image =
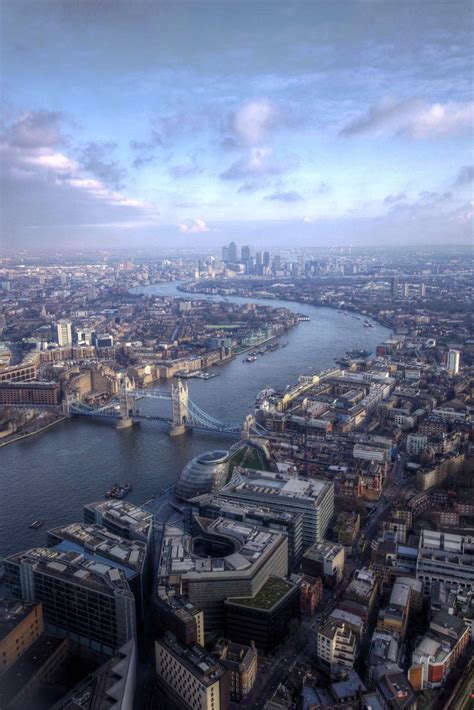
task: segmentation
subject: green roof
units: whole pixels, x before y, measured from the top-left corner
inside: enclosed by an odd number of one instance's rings
[[[266,610],[270,609],[295,586],[285,579],[273,577],[268,579],[261,589],[254,597],[236,598],[229,598],[229,602],[244,606]]]

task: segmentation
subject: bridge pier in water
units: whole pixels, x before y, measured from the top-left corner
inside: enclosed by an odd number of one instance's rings
[[[120,397],[119,401],[120,411],[120,416],[116,424],[116,428],[119,429],[127,428],[133,426],[133,420],[130,415],[131,408],[128,396],[127,394],[126,377],[123,377],[120,387]],[[134,402],[131,407],[134,408]]]
[[[188,402],[189,399],[187,383],[183,382],[178,378],[177,384],[173,383],[171,391],[172,409],[172,418],[169,431],[170,436],[178,436],[184,434],[187,428]]]

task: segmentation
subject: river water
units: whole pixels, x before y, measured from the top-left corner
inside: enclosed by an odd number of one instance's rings
[[[189,459],[211,448],[226,448],[233,440],[210,435],[188,433],[181,437],[170,438],[162,424],[151,422],[142,422],[129,429],[117,430],[109,423],[81,418],[65,421],[38,435],[0,449],[0,557],[37,545],[44,545],[46,529],[82,519],[82,508],[85,503],[103,499],[106,490],[116,481],[130,481],[134,488],[126,499],[141,504],[162,488],[174,482]],[[376,323],[374,328],[365,328],[362,321],[351,315],[344,315],[335,310],[279,300],[261,300],[257,302],[277,307],[282,306],[311,317],[282,336],[281,341],[290,341],[288,346],[261,357],[252,363],[244,362],[242,355],[217,370],[219,376],[206,381],[195,379],[188,380],[190,396],[200,407],[222,421],[240,423],[247,412],[253,410],[256,394],[266,386],[281,388],[297,380],[300,374],[308,374],[330,366],[349,349],[358,348],[371,351],[390,334],[390,330]],[[135,291],[194,298],[205,298],[201,295],[182,294],[177,288],[176,282],[140,288]],[[164,404],[147,400],[139,407],[162,413]],[[44,519],[45,525],[37,530],[29,529],[29,523],[36,519]],[[155,387],[170,389],[171,381],[156,383]],[[251,299],[230,296],[228,300],[240,303]]]

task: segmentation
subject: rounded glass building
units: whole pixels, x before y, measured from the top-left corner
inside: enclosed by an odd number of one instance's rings
[[[231,456],[228,451],[220,450],[214,450],[200,455],[191,460],[183,470],[176,485],[175,494],[180,500],[187,500],[193,497],[219,490],[227,481],[230,470],[230,460]]]

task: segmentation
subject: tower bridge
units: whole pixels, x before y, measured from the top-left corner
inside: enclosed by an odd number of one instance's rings
[[[180,380],[172,384],[171,392],[162,390],[148,389],[137,389],[127,384],[127,379],[123,377],[119,393],[105,405],[97,407],[72,399],[67,400],[64,409],[67,416],[86,416],[114,420],[118,428],[125,428],[133,425],[134,421],[147,420],[161,421],[168,424],[170,436],[179,436],[189,430],[199,430],[207,432],[213,432],[240,438],[248,438],[253,433],[263,434],[264,430],[256,423],[254,418],[250,414],[246,419],[242,428],[240,424],[222,422],[203,410],[189,398],[187,383]],[[167,416],[141,413],[137,403],[142,399],[163,400],[170,402],[171,406],[171,416]]]

